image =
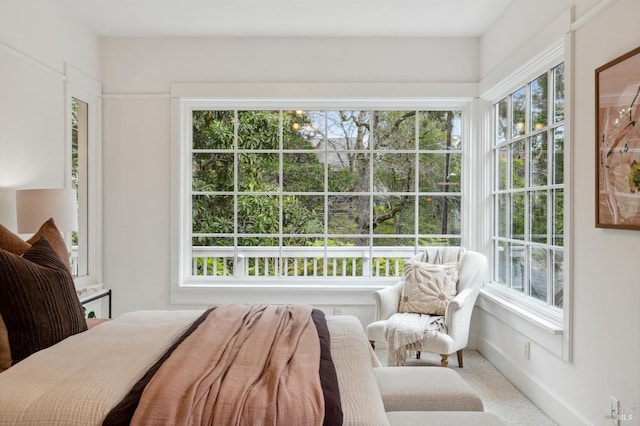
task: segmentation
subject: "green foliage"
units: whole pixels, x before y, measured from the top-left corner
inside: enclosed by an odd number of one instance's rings
[[[314,239],[305,236],[324,233],[324,196],[304,196],[304,192],[324,193],[326,180],[329,192],[338,192],[345,197],[330,196],[329,233],[352,234],[367,236],[371,228],[376,235],[415,234],[415,177],[417,173],[421,191],[446,192],[460,190],[461,158],[459,154],[424,154],[416,162],[414,154],[384,152],[399,149],[412,150],[416,147],[415,130],[418,119],[420,149],[440,150],[460,149],[460,139],[452,135],[453,120],[459,120],[461,113],[442,111],[417,114],[413,111],[345,111],[329,112],[329,127],[323,128],[323,112],[281,111],[193,111],[193,191],[192,204],[193,232],[197,234],[238,234],[238,245],[263,246],[290,246],[314,244]],[[438,197],[418,208],[420,233],[460,233],[460,197]],[[229,245],[230,238],[204,236],[194,239],[194,245]],[[330,243],[360,245],[366,239],[346,238]],[[372,207],[368,197],[352,194],[373,190],[377,193]],[[373,157],[366,151],[372,135],[376,150]],[[261,265],[249,265],[250,270],[260,271]],[[390,191],[404,193],[408,195],[384,195]],[[328,143],[328,151],[317,144]],[[242,237],[248,234],[260,234],[254,237]],[[292,234],[279,240],[281,234]],[[237,169],[238,180],[233,181]],[[215,265],[202,265],[208,269]],[[287,151],[280,151],[281,144]]]

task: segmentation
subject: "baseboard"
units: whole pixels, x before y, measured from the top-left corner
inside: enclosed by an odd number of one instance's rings
[[[567,426],[594,426],[594,424],[585,418],[571,406],[559,397],[550,389],[541,383],[534,377],[524,371],[502,352],[491,343],[480,335],[475,335],[473,340],[477,351],[483,355],[490,363],[528,398],[553,420],[560,425]]]

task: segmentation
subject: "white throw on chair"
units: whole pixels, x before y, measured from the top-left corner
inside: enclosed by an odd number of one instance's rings
[[[480,289],[485,282],[487,266],[487,259],[483,254],[458,247],[429,247],[426,251],[407,260],[418,262],[425,262],[433,264],[447,264],[458,263],[456,291],[455,295],[445,309],[444,317],[440,316],[429,316],[427,320],[440,325],[439,329],[431,329],[423,334],[422,340],[410,345],[407,349],[417,351],[418,359],[421,351],[441,354],[441,366],[448,366],[448,356],[453,353],[457,353],[459,367],[463,367],[462,350],[468,344],[471,315]],[[405,280],[401,279],[396,285],[379,290],[373,293],[376,304],[376,314],[375,321],[367,326],[367,336],[373,346],[378,342],[383,342],[387,341],[385,326],[391,323],[389,319],[392,315],[398,313]],[[395,316],[393,320],[397,320],[399,316]]]

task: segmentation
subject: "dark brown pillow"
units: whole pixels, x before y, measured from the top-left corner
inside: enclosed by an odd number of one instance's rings
[[[40,238],[21,257],[0,248],[0,312],[7,328],[12,359],[14,364],[35,352],[53,345],[71,335],[87,330],[87,326],[71,275],[46,238]]]
[[[67,270],[70,271],[69,252],[67,246],[61,233],[55,224],[54,219],[51,218],[45,222],[33,236],[26,241],[29,245],[32,245],[42,237],[45,237],[62,261]]]

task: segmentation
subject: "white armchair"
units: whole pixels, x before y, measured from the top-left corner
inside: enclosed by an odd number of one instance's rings
[[[441,366],[448,366],[448,356],[456,351],[459,367],[463,368],[462,349],[468,344],[471,315],[480,289],[483,285],[486,277],[487,259],[482,253],[466,250],[460,260],[458,272],[457,293],[446,309],[444,318],[445,328],[442,332],[435,332],[425,333],[421,345],[421,351],[441,354]],[[397,313],[404,283],[402,279],[396,285],[376,291],[373,295],[376,302],[376,312],[375,321],[367,326],[367,336],[373,347],[376,342],[385,342],[385,325],[390,316]],[[459,247],[429,247],[426,252],[414,256],[411,260],[436,263],[433,259],[437,258],[442,263],[458,262]],[[420,359],[420,350],[416,355]]]

